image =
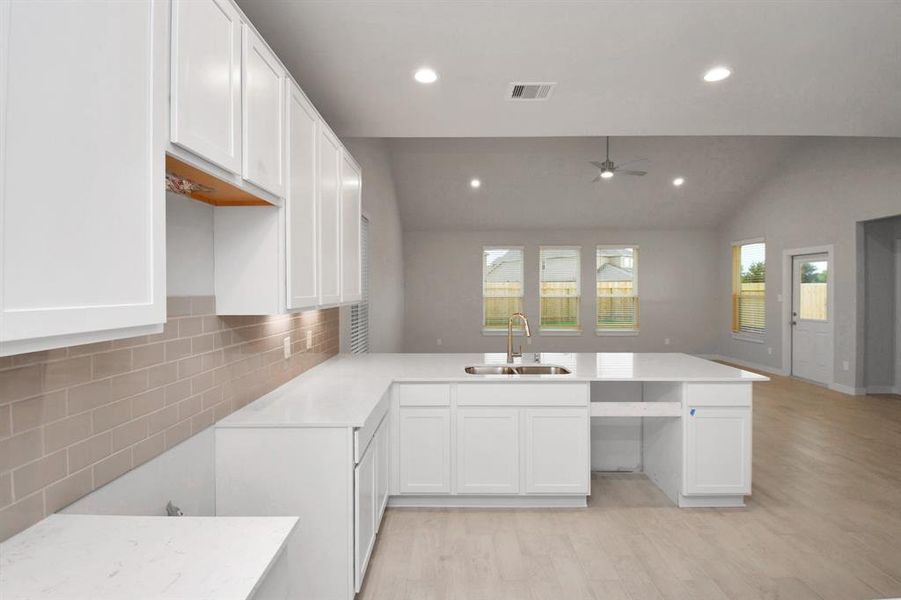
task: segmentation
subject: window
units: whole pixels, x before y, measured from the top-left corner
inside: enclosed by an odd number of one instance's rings
[[[598,246],[596,255],[597,319],[596,328],[599,333],[636,332],[639,328],[638,254],[638,248],[634,246],[615,247],[609,246]]]
[[[352,354],[369,353],[369,220],[365,217],[361,217],[361,259],[362,281],[362,296],[361,301],[351,307],[351,337],[350,346]]]
[[[522,312],[523,304],[523,247],[484,247],[482,256],[483,278],[483,330],[506,330],[510,315],[516,312]],[[517,328],[522,328],[518,323]]]
[[[828,260],[824,257],[819,260],[809,260],[802,262],[800,266],[799,299],[798,306],[799,318],[804,320],[823,321],[828,321]]]
[[[766,269],[765,242],[758,240],[735,243],[732,248],[732,285],[733,289],[732,316],[732,330],[735,334],[759,336],[765,333],[765,273]]]
[[[540,326],[542,330],[555,331],[578,331],[580,327],[579,311],[580,307],[580,262],[581,252],[579,247],[540,247]]]

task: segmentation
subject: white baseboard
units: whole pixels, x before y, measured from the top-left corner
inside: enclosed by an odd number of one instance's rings
[[[866,391],[867,394],[896,394],[901,395],[901,386],[881,385],[876,386],[867,386]]]
[[[746,368],[762,371],[769,374],[783,376],[787,376],[790,374],[782,369],[775,367],[764,365],[727,356],[716,354],[702,354],[697,356],[710,360],[714,360],[728,362]]]
[[[463,495],[423,496],[390,496],[388,505],[392,507],[437,508],[583,508],[587,506],[587,495],[563,496],[480,496],[476,495],[470,496]]]
[[[866,394],[866,388],[860,387],[847,386],[842,384],[833,383],[828,386],[831,390],[840,392],[845,394],[857,396]]]

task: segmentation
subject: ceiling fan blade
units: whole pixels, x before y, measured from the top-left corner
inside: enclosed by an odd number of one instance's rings
[[[598,175],[591,181],[594,183],[600,181],[601,178],[600,175]]]
[[[647,162],[649,160],[646,158],[640,158],[632,160],[631,160],[624,163],[618,164],[617,167],[624,167],[630,165],[632,165],[643,162]]]
[[[603,163],[596,161],[589,161],[589,163],[599,169],[603,169],[604,167]]]
[[[618,168],[615,171],[615,173],[620,174],[638,176],[643,176],[647,174],[647,171],[622,170]]]

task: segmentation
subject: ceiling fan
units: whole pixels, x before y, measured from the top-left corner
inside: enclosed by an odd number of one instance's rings
[[[613,177],[615,173],[637,176],[643,176],[647,174],[647,171],[628,170],[623,168],[624,167],[647,159],[639,159],[620,165],[616,165],[610,158],[610,136],[606,137],[606,159],[604,162],[590,161],[590,164],[596,167],[600,172],[593,180],[594,183],[602,179],[609,179]]]

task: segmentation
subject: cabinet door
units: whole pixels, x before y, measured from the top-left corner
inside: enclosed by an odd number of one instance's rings
[[[376,512],[376,464],[377,448],[371,443],[354,470],[355,496],[354,509],[355,513],[354,522],[355,590],[359,592],[363,581],[368,563],[375,540],[376,530],[375,518]]]
[[[284,160],[283,153],[285,72],[273,54],[248,25],[243,25],[243,55],[242,68],[243,178],[276,196],[282,196],[284,192]]]
[[[751,407],[735,407],[689,406],[685,415],[684,435],[683,495],[751,494]]]
[[[536,408],[525,409],[526,425],[526,493],[565,494],[588,494],[590,490],[589,431],[589,418],[586,408]]]
[[[383,421],[373,441],[376,445],[376,531],[378,529],[388,501],[390,453],[389,442],[390,436],[389,432],[390,420],[387,416]]]
[[[520,467],[519,418],[520,411],[516,408],[459,407],[456,413],[456,467],[457,481],[456,492],[460,494],[515,494],[519,492]]]
[[[340,201],[339,170],[341,149],[338,141],[325,124],[321,124],[319,136],[318,189],[319,196],[318,209],[319,226],[318,230],[319,250],[319,304],[324,305],[337,304],[340,300]]]
[[[288,183],[286,198],[286,233],[287,307],[292,310],[314,306],[318,303],[318,245],[317,234],[316,157],[319,116],[296,85],[289,84],[287,107],[288,131],[287,139]]]
[[[241,17],[229,0],[174,0],[172,4],[170,137],[172,142],[233,173],[241,174]]]
[[[342,150],[341,183],[341,208],[340,212],[341,226],[341,303],[359,302],[362,298],[361,221],[361,174],[360,169],[346,150]]]
[[[403,494],[446,494],[450,492],[450,408],[401,407],[399,413],[399,491]]]
[[[165,5],[160,2],[73,2],[0,2],[0,132],[0,216],[0,355],[80,342],[79,335],[121,329],[97,340],[138,334],[134,329],[164,323],[166,315],[164,148],[167,139],[165,113],[168,74]]]

